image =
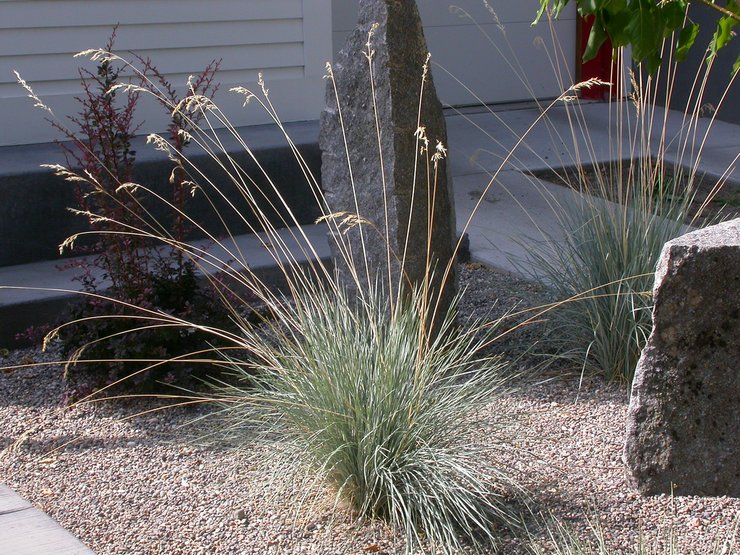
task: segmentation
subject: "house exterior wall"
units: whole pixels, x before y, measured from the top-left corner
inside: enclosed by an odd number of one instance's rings
[[[706,83],[702,99],[704,108],[701,113],[709,118],[718,107],[715,118],[734,124],[740,124],[740,79],[732,79],[732,65],[740,54],[740,39],[734,38],[718,53]],[[716,11],[706,6],[697,3],[691,5],[689,13],[692,20],[700,25],[700,32],[686,60],[679,64],[672,89],[670,108],[680,111],[692,110],[696,101],[698,85],[694,81],[697,73],[705,67],[706,49],[715,31],[719,15]],[[669,79],[663,78],[661,82],[661,98],[666,98],[666,86]],[[666,68],[660,69],[665,76]]]
[[[175,83],[185,85],[188,75],[199,72],[213,59],[224,59],[217,79],[221,84],[217,100],[236,126],[270,122],[270,117],[254,101],[243,109],[241,99],[227,89],[240,84],[255,89],[258,72],[262,71],[282,121],[317,119],[324,102],[324,62],[340,49],[348,32],[356,25],[358,0],[31,0],[0,0],[0,146],[46,142],[59,137],[15,81],[13,70],[18,70],[61,119],[80,110],[73,97],[80,94],[78,67],[95,68],[94,62],[71,56],[80,50],[104,45],[114,24],[119,23],[116,51],[132,50],[150,59]],[[530,26],[538,5],[537,0],[489,2],[498,13],[492,15],[481,0],[457,0],[456,4],[468,13],[450,11],[450,0],[423,0],[418,2],[434,64],[433,69],[438,92],[444,103],[455,105],[508,102],[553,97],[562,92],[550,59],[555,48],[537,46],[537,36],[552,44],[550,29],[545,22],[534,28]],[[575,12],[572,8],[553,25],[559,44],[562,74],[566,83],[571,82],[575,57]],[[137,119],[146,121],[140,132],[162,131],[167,125],[167,114],[151,99],[141,99]]]
[[[534,27],[530,26],[539,6],[538,0],[489,0],[488,4],[495,14],[480,0],[417,0],[433,62],[433,74],[438,95],[444,104],[461,106],[524,101],[557,97],[562,91],[558,73],[566,87],[575,80],[576,13],[572,2],[552,26],[557,44],[553,45],[553,35],[546,21]],[[358,9],[358,0],[332,0],[333,12],[333,49],[335,53],[341,49],[349,32],[355,27]],[[559,66],[558,70],[552,69],[555,57]],[[544,41],[544,45],[539,45],[538,37]],[[451,3],[460,9],[450,8]]]
[[[0,0],[0,145],[40,143],[54,139],[56,135],[16,82],[13,70],[17,70],[59,117],[78,112],[79,108],[73,97],[81,93],[77,68],[81,66],[94,71],[95,63],[71,56],[81,50],[105,45],[114,24],[119,24],[115,48],[120,53],[131,49],[144,57],[150,57],[158,68],[176,84],[185,84],[188,76],[201,71],[211,60],[222,58],[217,100],[236,126],[270,122],[269,116],[254,102],[243,108],[241,99],[228,89],[237,85],[256,87],[257,73],[263,71],[273,101],[284,121],[316,119],[324,103],[324,63],[331,58],[331,0],[118,0]],[[164,130],[168,116],[150,99],[142,99],[137,118],[145,120],[143,132]]]

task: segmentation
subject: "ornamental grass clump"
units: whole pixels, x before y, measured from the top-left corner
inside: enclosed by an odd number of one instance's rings
[[[292,462],[319,474],[340,500],[362,517],[384,519],[405,536],[408,550],[419,548],[449,553],[468,544],[479,548],[495,544],[498,525],[514,526],[516,518],[507,507],[505,497],[516,489],[506,470],[496,465],[494,449],[482,448],[479,423],[483,407],[508,390],[507,367],[500,359],[481,354],[496,328],[479,324],[456,326],[453,306],[434,338],[427,337],[424,329],[429,307],[418,290],[394,306],[382,291],[370,290],[363,305],[351,301],[342,290],[319,284],[300,293],[291,304],[283,305],[282,329],[274,328],[274,340],[266,343],[258,330],[245,329],[245,340],[256,357],[255,369],[236,368],[237,376],[254,387],[231,386],[220,389],[233,430],[241,429],[242,439],[261,432],[287,442]],[[489,429],[488,445],[496,444],[497,431]],[[497,421],[502,428],[507,424],[505,415]]]
[[[593,372],[601,373],[609,378],[630,382],[639,356],[651,329],[651,294],[655,267],[663,245],[688,230],[683,221],[686,210],[685,202],[663,206],[657,211],[644,204],[646,191],[635,187],[621,203],[613,203],[594,196],[583,197],[573,204],[559,207],[558,221],[564,233],[562,239],[549,241],[545,247],[538,243],[530,252],[530,259],[537,271],[537,277],[554,290],[558,298],[569,299],[552,312],[551,321],[552,329],[547,341],[556,348],[559,355],[571,360]]]

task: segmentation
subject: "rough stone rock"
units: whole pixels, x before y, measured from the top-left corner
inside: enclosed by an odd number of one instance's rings
[[[442,288],[442,276],[453,256],[456,229],[451,182],[444,159],[439,159],[437,169],[431,161],[438,142],[446,148],[446,125],[428,66],[427,48],[415,0],[360,0],[358,25],[337,57],[327,86],[327,109],[322,113],[319,140],[322,153],[322,183],[331,212],[359,215],[361,224],[332,235],[331,247],[341,281],[352,295],[366,290],[367,280],[380,283],[385,291],[396,292],[399,282],[421,284],[429,261],[436,269],[432,289],[437,295],[442,290],[440,308],[446,309],[455,292],[454,265]],[[423,126],[429,142],[428,151],[419,154],[424,142],[417,139],[418,126]],[[348,245],[353,263],[349,264],[343,244]],[[355,283],[349,266],[356,268],[359,280]],[[427,237],[432,213],[431,240]],[[372,66],[372,85],[368,58]]]
[[[690,233],[666,243],[657,267],[654,290],[653,329],[637,366],[628,414],[624,456],[631,484],[647,495],[673,492],[677,495],[719,495],[740,496],[740,383],[738,376],[740,360],[740,218]]]

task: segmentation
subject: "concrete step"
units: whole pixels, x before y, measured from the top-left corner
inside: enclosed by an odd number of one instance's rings
[[[80,283],[74,279],[81,270],[74,268],[59,269],[59,261],[43,261],[27,264],[0,268],[0,347],[13,347],[24,343],[15,339],[16,335],[32,326],[57,322],[69,304],[79,297],[76,292],[81,290]],[[329,264],[330,256],[326,226],[322,224],[313,224],[294,228],[283,228],[273,237],[267,237],[264,233],[256,235],[246,234],[218,241],[204,240],[190,242],[192,247],[204,251],[203,259],[213,261],[208,265],[202,265],[199,271],[200,275],[217,273],[228,263],[231,270],[240,271],[246,265],[266,283],[279,283],[281,275],[278,262],[292,262],[300,264],[310,260],[319,259]],[[101,291],[111,284],[103,279],[102,270],[93,268],[92,273],[99,280]]]
[[[20,346],[14,336],[30,327],[56,322],[81,286],[73,278],[80,273],[75,269],[59,270],[71,261],[59,256],[59,246],[68,236],[87,229],[86,218],[70,213],[67,207],[79,207],[72,184],[55,175],[41,164],[66,164],[62,150],[57,144],[0,147],[0,286],[19,286],[25,289],[0,289],[0,347]],[[280,188],[280,193],[299,223],[306,226],[319,250],[319,257],[329,257],[325,237],[312,225],[320,214],[305,174],[283,132],[275,124],[237,128],[238,138],[225,130],[216,131],[216,136],[222,147],[255,183],[248,184],[251,191],[260,199],[259,191],[270,191],[268,178]],[[203,149],[193,144],[186,151],[194,166],[215,182],[224,198],[214,194],[209,201],[201,191],[188,201],[187,214],[206,232],[217,238],[227,233],[234,237],[233,252],[241,253],[250,266],[263,272],[275,269],[275,264],[256,237],[248,235],[249,227],[259,225],[239,190],[231,183],[218,164],[228,162],[222,153],[216,161]],[[131,147],[137,151],[134,181],[145,184],[167,198],[172,164],[164,154],[145,144],[146,137],[137,137]],[[320,176],[320,152],[318,146],[318,121],[285,123],[285,131],[302,156],[312,175]],[[172,210],[155,202],[147,206],[156,220],[165,224]],[[292,217],[267,210],[275,227],[279,227]],[[213,249],[212,241],[199,240],[197,234],[188,242]],[[251,152],[245,150],[242,140],[249,145]],[[273,194],[268,196],[277,205],[277,200]],[[200,181],[207,191],[205,178]]]
[[[55,144],[0,147],[0,268],[59,258],[59,245],[68,237],[87,228],[86,218],[69,212],[68,207],[80,208],[73,185],[41,165],[66,164],[62,149]],[[262,125],[236,129],[252,151],[250,155],[236,138],[223,129],[215,133],[223,147],[254,181],[249,188],[260,199],[259,190],[270,191],[266,175],[278,185],[285,200],[303,224],[313,223],[319,214],[303,170],[294,155],[281,130],[274,125]],[[217,161],[194,143],[184,151],[198,170],[218,184],[219,191],[235,205],[231,209],[219,195],[211,195],[215,210],[202,191],[188,200],[187,213],[211,233],[223,234],[225,223],[235,236],[249,231],[241,218],[252,214],[241,195],[218,164],[227,161],[222,153]],[[173,166],[164,153],[146,144],[146,137],[136,137],[131,148],[137,152],[134,177],[135,182],[145,184],[166,198],[171,198],[169,179]],[[320,153],[318,145],[318,121],[285,123],[286,131],[300,152],[313,175],[320,176]],[[158,221],[165,223],[173,211],[151,197],[147,207]],[[206,179],[199,175],[195,180],[207,191]],[[251,217],[250,223],[257,224]]]

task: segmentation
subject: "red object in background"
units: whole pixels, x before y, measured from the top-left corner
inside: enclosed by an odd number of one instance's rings
[[[607,39],[594,58],[586,62],[581,61],[585,50],[594,19],[594,15],[586,18],[579,17],[577,47],[579,57],[577,61],[578,73],[578,82],[596,78],[605,82],[613,82],[614,93],[616,96],[616,80],[618,73],[616,65],[612,59],[612,46],[611,41]],[[609,94],[609,87],[604,85],[581,89],[580,94],[583,99],[605,100]]]

